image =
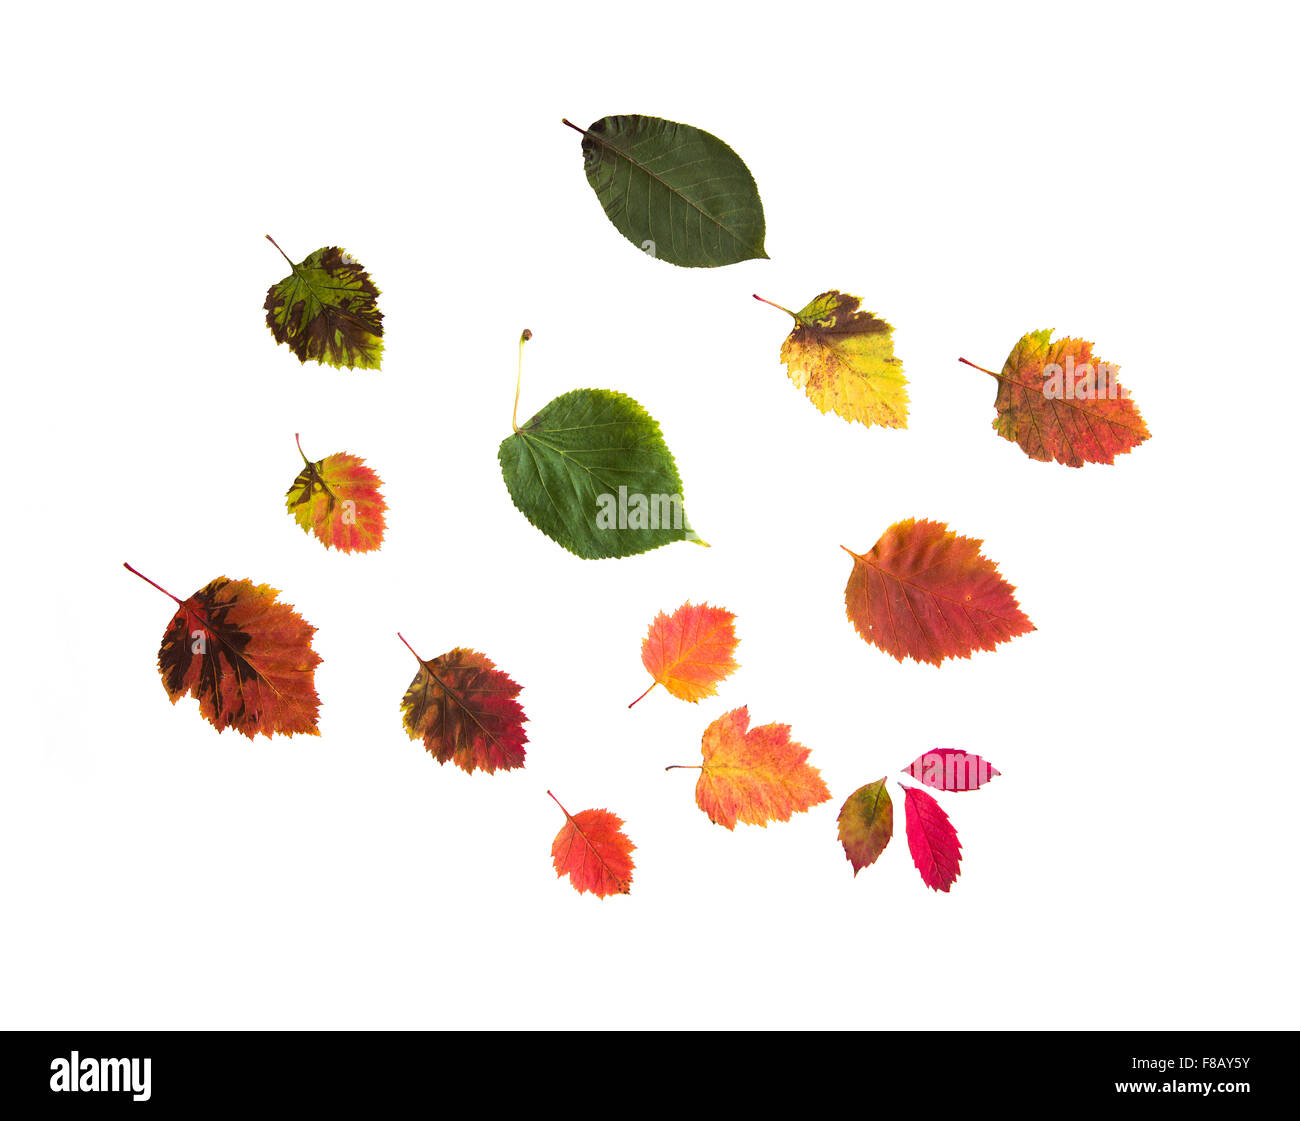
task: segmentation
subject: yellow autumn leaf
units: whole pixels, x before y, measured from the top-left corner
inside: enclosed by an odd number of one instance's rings
[[[755,298],[787,312],[797,324],[783,343],[780,355],[794,384],[802,390],[823,414],[831,410],[848,421],[894,428],[906,428],[908,398],[901,360],[893,356],[892,325],[869,312],[859,310],[860,298],[832,290],[819,295],[798,313],[759,297]]]

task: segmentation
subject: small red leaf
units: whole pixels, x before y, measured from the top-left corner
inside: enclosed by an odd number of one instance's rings
[[[568,876],[574,889],[580,893],[589,891],[601,898],[611,894],[629,894],[634,865],[630,854],[636,847],[622,831],[623,821],[616,815],[604,809],[590,809],[571,815],[549,790],[549,795],[565,814],[566,823],[557,835],[552,846],[552,858],[558,877]]]
[[[907,841],[913,860],[924,882],[934,890],[948,892],[960,872],[961,846],[956,832],[942,808],[930,795],[914,787],[904,787]]]
[[[948,791],[961,791],[976,790],[1001,773],[986,760],[978,755],[951,748],[935,748],[924,753],[905,768],[903,772],[933,788]]]

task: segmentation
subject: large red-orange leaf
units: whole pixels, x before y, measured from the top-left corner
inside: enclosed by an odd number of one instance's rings
[[[566,816],[566,822],[552,844],[552,858],[558,877],[568,876],[574,889],[580,893],[591,892],[600,897],[616,894],[629,894],[634,864],[630,854],[636,847],[622,831],[624,823],[618,816],[604,809],[588,809],[571,816],[549,790],[548,793]]]
[[[201,714],[220,731],[230,727],[252,739],[256,734],[317,735],[319,699],[314,686],[314,670],[321,660],[310,645],[315,630],[289,605],[278,600],[279,591],[268,585],[217,577],[183,602],[143,575],[144,579],[180,605],[164,633],[157,661],[164,685],[173,703],[188,694],[198,699]]]
[[[381,481],[377,475],[361,458],[345,453],[337,453],[317,462],[309,461],[298,445],[305,464],[286,495],[286,507],[304,531],[313,534],[328,547],[333,547],[345,552],[374,550],[380,548],[385,528],[384,512],[386,505],[379,488]]]
[[[1133,400],[1117,380],[1118,366],[1096,360],[1088,340],[1067,338],[1051,341],[1051,329],[1028,333],[1014,346],[1000,374],[960,359],[998,379],[994,429],[1007,440],[1018,444],[1029,457],[1079,467],[1088,462],[1111,464],[1117,454],[1124,454],[1151,435]]]
[[[794,812],[803,812],[831,797],[818,769],[808,764],[809,749],[790,739],[790,726],[782,724],[769,724],[748,730],[749,718],[747,707],[740,707],[716,719],[705,731],[702,742],[703,765],[696,787],[696,802],[712,821],[732,831],[738,821],[763,826],[769,821],[788,821]]]
[[[855,876],[861,869],[874,863],[888,844],[893,834],[893,806],[886,787],[886,778],[881,779],[860,788],[845,801],[838,818],[838,834],[847,858],[852,865]]]
[[[739,668],[733,656],[738,642],[734,629],[734,615],[729,611],[706,604],[694,605],[687,602],[670,616],[660,612],[653,621],[642,646],[642,662],[654,679],[649,689],[628,706],[632,707],[656,685],[662,684],[672,696],[694,703],[717,692],[716,684]]]
[[[947,658],[968,657],[976,650],[992,650],[997,644],[1036,629],[1019,607],[1012,587],[998,572],[997,565],[979,552],[983,541],[958,535],[941,522],[909,519],[891,525],[867,554],[859,555],[846,548],[855,561],[846,589],[847,616],[863,638],[900,661],[907,657],[937,665]]]
[[[948,892],[960,872],[961,848],[957,834],[944,811],[932,796],[915,787],[904,787],[906,832],[912,858],[924,882],[934,890]]]
[[[957,749],[934,748],[917,757],[904,771],[927,786],[946,791],[961,791],[976,790],[1001,773],[981,756]]]
[[[453,762],[467,772],[507,770],[524,766],[526,736],[523,726],[526,717],[516,698],[522,688],[483,654],[463,648],[456,648],[441,656],[427,661],[416,656],[421,665],[401,701],[403,720],[410,739],[422,739],[427,750],[441,763]]]

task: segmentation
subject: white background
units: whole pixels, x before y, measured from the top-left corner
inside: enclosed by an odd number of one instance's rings
[[[1,1018],[9,1026],[1279,1026],[1295,1024],[1295,465],[1295,16],[1282,5],[725,6],[689,4],[423,8],[393,5],[27,6],[8,14],[6,112],[4,771],[0,794]],[[712,549],[678,544],[626,561],[582,562],[535,531],[510,504],[495,457],[509,426],[516,338],[529,326],[521,417],[579,385],[625,390],[659,419],[683,474],[688,514]],[[763,194],[771,260],[689,271],[648,259],[613,230],[584,180],[578,137],[560,125],[622,112],[653,113],[713,130],[743,156]],[[250,741],[202,722],[193,699],[169,705],[154,664],[172,603],[120,568],[125,559],[184,598],[218,574],[272,583],[318,628],[321,737]],[[843,615],[848,558],[903,516],[933,517],[984,541],[1039,630],[971,661],[903,666],[861,641]],[[1113,467],[1038,464],[992,432],[994,382],[956,359],[997,367],[1022,333],[1045,327],[1091,339],[1136,398],[1154,437]],[[790,322],[750,293],[795,307],[836,286],[893,323],[913,402],[907,431],[869,430],[820,413],[789,383],[776,355]],[[923,887],[899,831],[878,864],[854,879],[834,834],[843,799],[934,745],[979,751],[1004,773],[984,792],[939,796],[964,842],[963,873],[949,896]],[[429,658],[459,644],[482,650],[525,686],[527,769],[488,777],[439,766],[404,734],[397,705],[416,667],[397,630]],[[726,833],[694,806],[692,772],[704,726],[741,703],[811,748],[834,799],[787,823]],[[263,295],[287,271],[265,232],[296,258],[335,243],[357,255],[383,290],[385,366],[377,375],[303,366],[263,326]],[[344,449],[364,455],[384,479],[391,529],[378,555],[328,554],[286,515],[282,497],[300,467],[294,432],[314,459]],[[737,613],[742,669],[698,707],[645,688],[638,646],[652,615],[692,598]],[[548,848],[563,820],[546,789],[569,807],[614,809],[638,846],[632,895],[597,901],[555,879]]]

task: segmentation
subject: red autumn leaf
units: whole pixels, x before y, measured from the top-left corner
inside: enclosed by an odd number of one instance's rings
[[[882,778],[855,791],[843,805],[838,818],[838,835],[855,875],[862,869],[874,863],[889,843],[893,832],[893,807],[886,786],[886,779]]]
[[[925,752],[905,768],[903,772],[933,788],[948,791],[976,790],[1001,773],[982,757],[958,749],[936,748]]]
[[[696,788],[696,803],[712,821],[732,831],[738,821],[765,827],[769,820],[788,821],[794,812],[803,812],[831,797],[818,769],[808,764],[809,749],[790,739],[790,726],[782,724],[769,724],[748,730],[749,718],[747,707],[738,708],[717,719],[706,729],[702,742],[703,764],[698,767],[671,766],[665,769],[701,769]]]
[[[379,490],[381,479],[361,458],[345,453],[337,453],[315,462],[308,460],[299,443],[298,447],[305,465],[286,495],[286,507],[304,531],[313,534],[328,547],[333,547],[345,552],[374,550],[380,548],[385,527],[384,512],[387,506]]]
[[[1030,458],[1080,467],[1086,462],[1112,464],[1116,455],[1128,452],[1151,435],[1133,400],[1117,380],[1117,366],[1095,360],[1089,340],[1066,338],[1051,342],[1051,329],[1028,333],[1014,347],[999,374],[963,359],[959,360],[998,379],[994,428],[1004,438],[1019,445]]]
[[[624,823],[618,816],[604,809],[588,809],[571,816],[548,789],[548,794],[565,814],[566,822],[552,844],[552,858],[558,877],[568,876],[574,889],[580,893],[589,891],[599,897],[629,893],[634,865],[630,854],[636,847],[622,831]]]
[[[321,660],[310,645],[315,630],[290,605],[277,600],[279,592],[268,585],[217,577],[183,602],[127,564],[123,566],[171,598],[180,606],[164,633],[157,664],[172,704],[188,693],[198,699],[201,715],[220,731],[230,727],[252,739],[256,734],[317,735],[319,699],[314,686],[314,670]]]
[[[960,872],[961,846],[956,832],[945,813],[932,796],[915,787],[904,787],[906,827],[907,840],[913,860],[924,882],[934,890],[948,892]]]
[[[1016,601],[1013,588],[999,573],[996,564],[979,553],[983,541],[958,535],[939,522],[909,519],[891,525],[867,554],[859,555],[846,548],[855,561],[845,592],[848,617],[863,638],[900,661],[907,657],[937,665],[949,657],[967,658],[976,650],[992,650],[996,645],[1035,629]]]
[[[717,693],[716,684],[739,668],[733,656],[738,642],[734,629],[734,616],[730,611],[705,604],[693,605],[688,602],[669,616],[660,612],[653,621],[642,646],[642,662],[654,680],[648,690],[630,704],[629,709],[660,683],[673,696],[693,703]]]
[[[526,736],[523,726],[526,717],[516,698],[522,688],[484,655],[464,648],[456,648],[428,662],[416,655],[420,667],[402,699],[403,722],[411,739],[422,739],[428,751],[441,763],[453,762],[467,772],[508,770],[524,766]],[[398,637],[416,654],[400,633]]]

